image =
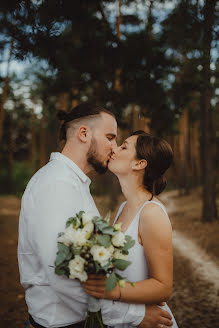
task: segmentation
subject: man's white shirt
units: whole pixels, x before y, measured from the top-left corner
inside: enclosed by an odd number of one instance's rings
[[[70,325],[84,320],[86,316],[87,306],[87,296],[78,280],[72,280],[65,277],[57,276],[54,272],[54,265],[57,249],[57,239],[58,233],[64,231],[67,219],[82,210],[86,212],[90,212],[96,215],[100,215],[92,198],[89,188],[91,181],[75,163],[67,157],[59,153],[52,153],[49,163],[42,168],[33,176],[29,182],[22,198],[21,209],[19,223],[18,259],[21,283],[25,290],[26,301],[29,313],[38,324],[49,328],[60,327]],[[100,300],[103,320],[105,324],[112,326],[127,324],[134,327],[139,325],[145,314],[145,306],[115,302],[107,300]]]

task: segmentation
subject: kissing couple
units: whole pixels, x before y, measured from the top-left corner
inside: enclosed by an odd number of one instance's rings
[[[100,299],[100,303],[103,322],[107,327],[122,328],[129,328],[133,327],[150,328],[178,327],[174,318],[166,302],[171,297],[173,278],[172,230],[165,207],[156,196],[162,192],[166,185],[164,174],[172,163],[173,155],[170,145],[164,140],[141,131],[136,131],[124,141],[121,146],[117,146],[116,140],[117,132],[117,123],[114,115],[106,109],[88,104],[80,104],[69,112],[59,111],[59,118],[62,122],[60,133],[60,140],[65,140],[65,145],[61,153],[57,152],[51,154],[50,161],[31,178],[22,197],[21,209],[19,221],[18,259],[21,283],[25,290],[25,296],[29,314],[28,327],[41,328],[61,328],[83,327],[87,310],[88,294]],[[93,169],[100,174],[105,173],[108,169],[118,177],[123,194],[126,200],[120,207],[113,223],[122,223],[122,231],[129,234],[135,241],[135,245],[131,248],[128,259],[132,262],[124,272],[127,279],[135,283],[135,289],[128,283],[122,289],[118,285],[110,292],[105,289],[104,277],[91,275],[87,281],[82,284],[77,280],[72,280],[55,274],[54,269],[58,233],[64,230],[66,219],[81,211],[90,212],[97,216],[100,215],[92,197],[89,188],[91,181],[87,175]]]

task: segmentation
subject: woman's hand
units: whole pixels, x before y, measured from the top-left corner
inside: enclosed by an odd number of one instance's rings
[[[113,290],[109,291],[107,291],[105,286],[106,276],[100,275],[90,274],[86,282],[82,283],[82,285],[85,291],[90,295],[97,298],[103,299],[118,300],[120,296],[120,292],[118,284],[116,286]]]

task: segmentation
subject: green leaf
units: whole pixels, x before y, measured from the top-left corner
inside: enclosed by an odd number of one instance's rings
[[[105,284],[106,282],[106,287],[107,291],[110,291],[116,287],[117,279],[117,278],[114,272],[111,274],[110,274],[108,278],[107,277]]]
[[[114,259],[113,262],[114,266],[118,269],[123,271],[124,270],[132,263],[129,261],[128,261],[121,259]]]
[[[116,271],[115,274],[117,278],[117,280],[123,280],[127,278],[125,277],[120,276]]]
[[[107,248],[109,247],[111,243],[110,242],[111,239],[109,235],[98,235],[97,238],[97,242],[101,245]]]
[[[59,266],[66,258],[66,254],[62,252],[58,252],[56,257],[55,264],[57,266]]]
[[[98,273],[101,269],[101,268],[98,262],[94,261],[95,265],[96,273]]]
[[[73,247],[71,248],[74,255],[80,255],[81,249],[80,247],[75,247],[71,246]]]
[[[70,251],[68,255],[67,255],[65,260],[70,261],[72,258],[73,255]]]
[[[134,238],[133,240],[131,236],[126,235],[125,237],[126,241],[125,245],[123,246],[122,251],[126,251],[134,246],[135,242]]]
[[[61,268],[57,267],[55,269],[55,273],[58,275],[65,275],[65,270]]]
[[[77,214],[75,215],[80,219],[82,219],[82,215],[86,212],[83,211],[81,211]]]
[[[111,215],[111,211],[108,211],[108,212],[105,218],[104,219],[109,225]]]
[[[67,220],[66,224],[66,228],[71,225],[76,218],[75,217],[71,217]]]
[[[58,241],[58,251],[63,253],[67,255],[68,255],[70,251],[69,247],[62,243],[59,243]]]
[[[113,227],[109,226],[104,228],[103,227],[102,232],[103,234],[114,235],[115,235],[115,233]]]
[[[104,228],[108,228],[109,226],[107,223],[102,220],[100,221],[95,223],[96,229],[98,231],[104,232],[103,231]]]
[[[62,243],[58,243],[58,250],[56,258],[55,263],[56,266],[60,265],[62,262],[68,258],[71,258],[72,253],[71,252],[68,246],[67,246]]]

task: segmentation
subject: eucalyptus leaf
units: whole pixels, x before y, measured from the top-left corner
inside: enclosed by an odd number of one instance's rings
[[[109,247],[111,243],[110,241],[111,239],[109,235],[98,235],[97,237],[97,241],[100,245],[105,247],[107,248]]]
[[[70,251],[69,247],[62,243],[59,243],[58,241],[58,251],[63,253],[67,255],[68,255],[68,254]]]
[[[98,262],[96,261],[94,261],[95,265],[96,273],[98,273],[101,269],[101,268]]]
[[[113,235],[115,234],[113,227],[109,226],[108,227],[104,227],[102,230],[102,231],[104,234]]]
[[[57,267],[55,269],[55,273],[58,275],[65,275],[65,270],[61,268]]]
[[[135,242],[134,238],[133,240],[131,236],[126,235],[125,238],[126,242],[122,249],[124,251],[126,251],[134,246]]]
[[[107,291],[110,291],[116,287],[117,279],[117,278],[114,272],[112,272],[106,280],[106,287]]]
[[[121,259],[114,259],[113,262],[114,266],[118,269],[123,271],[124,270],[132,263],[129,261],[128,261]]]
[[[66,254],[62,252],[58,252],[56,257],[55,264],[57,266],[59,266],[66,258]]]
[[[109,226],[107,223],[102,220],[103,221],[97,222],[95,223],[96,227],[96,229],[102,232],[103,232],[103,231],[104,228],[108,228]]]

